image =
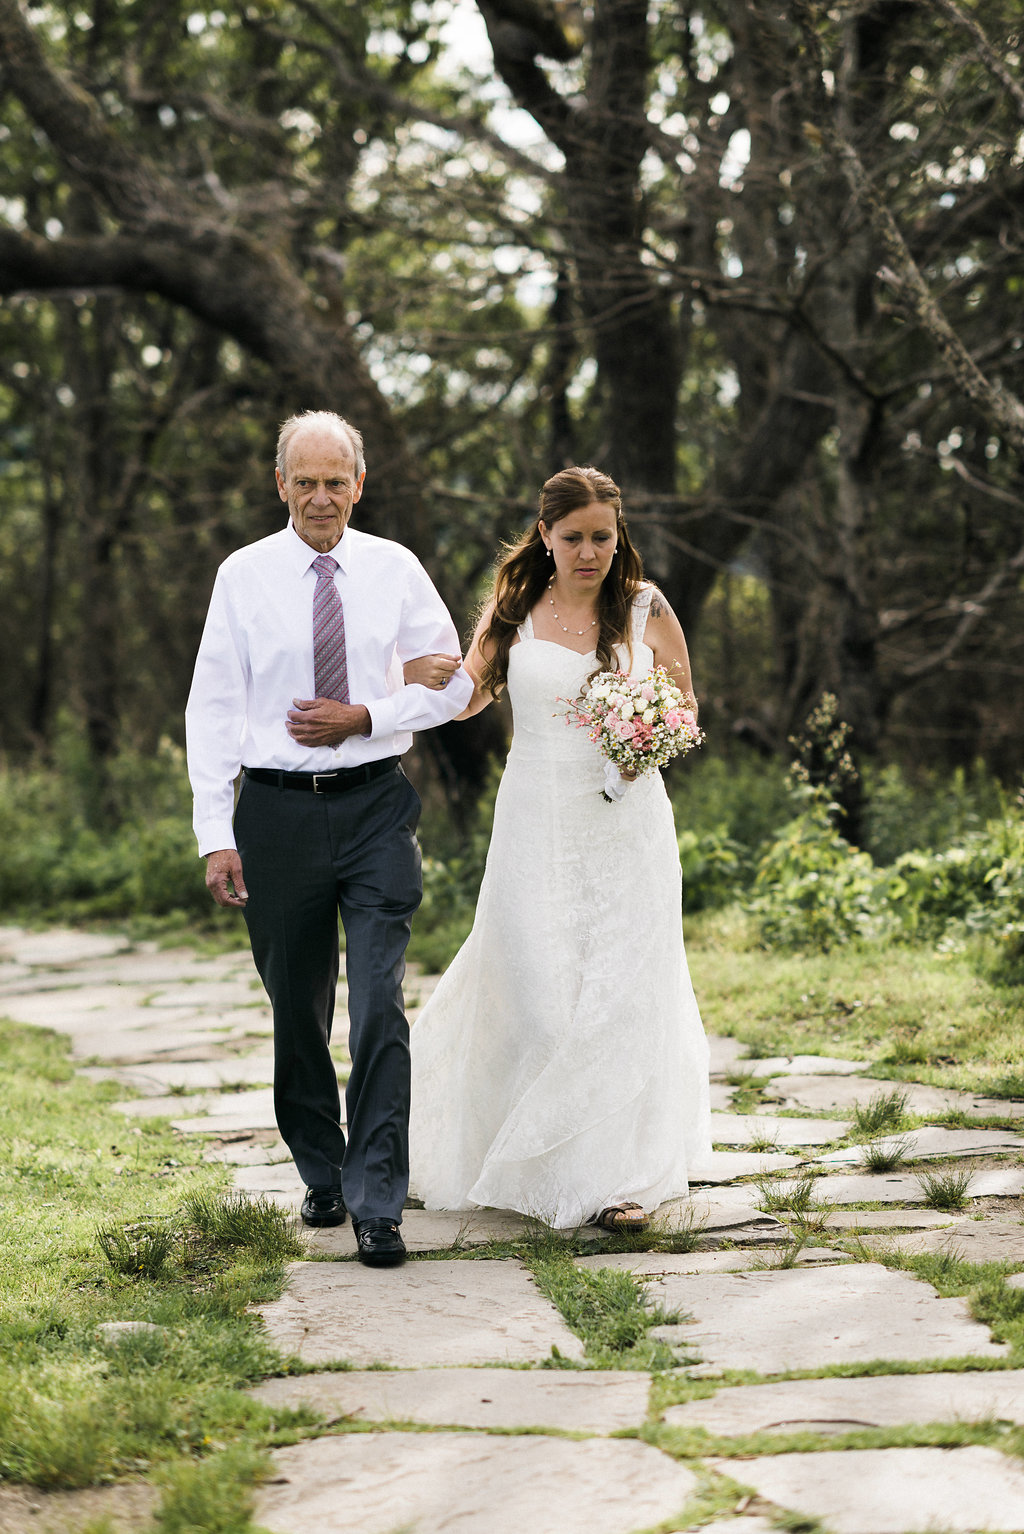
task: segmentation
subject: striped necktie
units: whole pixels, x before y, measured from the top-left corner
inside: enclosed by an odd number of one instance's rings
[[[320,555],[311,564],[318,577],[313,600],[313,640],[315,691],[317,697],[330,698],[343,702],[349,702],[349,694],[343,605],[335,584],[334,575],[339,563],[328,555]]]

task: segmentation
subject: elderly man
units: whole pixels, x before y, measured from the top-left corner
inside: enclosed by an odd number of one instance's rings
[[[351,1212],[361,1261],[378,1266],[401,1262],[406,1252],[399,1229],[408,1183],[409,1057],[401,985],[411,919],[422,895],[416,832],[420,800],[399,765],[413,733],[458,715],[471,696],[472,682],[458,666],[456,628],[421,565],[407,549],[348,526],[365,476],[361,434],[333,412],[309,412],[288,419],[280,431],[275,481],[291,516],[287,528],[233,553],[218,570],[185,718],[199,852],[207,858],[206,882],[218,905],[243,909],[256,964],[274,1007],[275,1107],[279,1127],[307,1187],[301,1215],[307,1225],[337,1225]],[[346,1089],[347,1141],[341,1127],[338,1082],[329,1049],[339,964],[338,910],[345,930],[352,1071]],[[403,662],[440,651],[453,658],[434,688],[403,682]],[[233,783],[241,771],[243,784],[233,817]]]

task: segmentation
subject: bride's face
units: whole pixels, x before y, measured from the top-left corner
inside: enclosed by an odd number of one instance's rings
[[[616,510],[605,503],[595,501],[548,526],[542,521],[538,524],[542,539],[553,555],[554,570],[560,586],[565,585],[581,595],[598,589],[610,570],[617,542]]]

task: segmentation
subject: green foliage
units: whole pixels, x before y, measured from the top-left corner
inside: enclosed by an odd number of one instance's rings
[[[823,952],[852,940],[879,937],[892,928],[884,905],[877,902],[879,875],[869,854],[852,847],[837,828],[833,804],[825,788],[797,782],[791,791],[800,810],[762,854],[757,867],[748,908],[758,920],[764,945],[816,949]]]
[[[1013,805],[1003,800],[1001,815],[979,829],[967,831],[955,845],[904,852],[887,868],[875,862],[870,853],[852,847],[840,833],[836,808],[824,788],[797,782],[791,791],[799,812],[761,853],[747,907],[757,922],[764,945],[826,952],[842,944],[897,938],[952,943],[980,934],[995,944],[994,970],[1009,981],[1024,978],[1024,809],[1019,798]]]
[[[127,751],[111,762],[101,783],[73,735],[65,734],[52,767],[0,768],[0,840],[6,851],[0,863],[0,910],[10,914],[37,917],[129,917],[141,914],[164,915],[176,909],[207,917],[211,906],[191,829],[190,792],[181,749],[164,739],[153,757]]]

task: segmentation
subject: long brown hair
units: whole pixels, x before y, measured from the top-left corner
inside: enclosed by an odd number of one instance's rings
[[[629,641],[631,603],[643,581],[642,560],[629,535],[622,511],[621,492],[613,480],[596,468],[589,466],[565,468],[547,480],[540,491],[540,518],[514,544],[506,545],[495,574],[492,617],[480,640],[484,647],[493,646],[493,654],[485,665],[480,684],[496,696],[506,684],[510,651],[517,631],[539,599],[551,577],[551,565],[539,528],[540,520],[549,528],[570,514],[598,501],[614,508],[616,515],[617,546],[610,570],[598,590],[598,670],[616,670],[615,646]]]

